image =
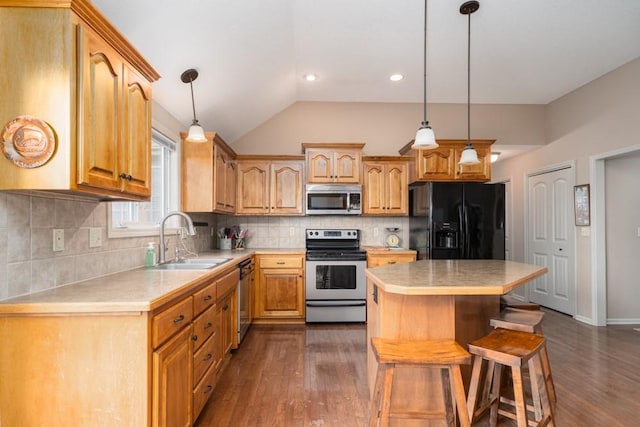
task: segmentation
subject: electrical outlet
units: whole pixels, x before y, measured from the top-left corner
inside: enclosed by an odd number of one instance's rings
[[[379,235],[379,229],[378,227],[374,227],[373,230],[373,236],[376,237]]]
[[[64,229],[53,229],[53,251],[55,252],[59,252],[64,250]]]
[[[289,234],[290,236],[294,236],[295,234],[295,227],[290,227]]]
[[[93,227],[89,229],[89,246],[90,248],[94,248],[101,247],[102,245],[102,229],[98,227]]]

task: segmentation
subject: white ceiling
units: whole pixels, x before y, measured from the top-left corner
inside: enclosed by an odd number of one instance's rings
[[[194,83],[196,114],[205,129],[218,131],[228,142],[232,142],[296,101],[422,102],[424,0],[128,0],[125,8],[119,0],[93,0],[96,5],[154,66],[163,77],[154,84],[154,99],[188,127],[193,117],[189,87],[180,80],[181,73],[189,68],[196,68],[201,75]],[[471,103],[545,104],[640,56],[640,0],[481,0],[479,10],[471,17]],[[428,103],[465,103],[467,95],[467,17],[458,13],[462,1],[430,0],[428,6]],[[304,82],[302,75],[310,72],[316,73],[320,78],[314,83]],[[404,73],[405,79],[398,83],[389,82],[389,74]]]

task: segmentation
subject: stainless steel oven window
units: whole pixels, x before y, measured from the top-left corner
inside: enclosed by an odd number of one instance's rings
[[[317,265],[315,275],[315,289],[356,289],[357,282],[356,277],[357,270],[355,265]]]

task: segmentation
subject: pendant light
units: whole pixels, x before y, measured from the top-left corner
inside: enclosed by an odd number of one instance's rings
[[[438,147],[434,133],[427,120],[427,81],[426,77],[427,73],[427,0],[425,0],[424,13],[424,54],[423,58],[424,62],[424,76],[423,87],[424,91],[423,106],[423,120],[420,127],[417,132],[414,143],[411,147],[413,149],[432,149]]]
[[[467,122],[468,128],[467,143],[462,153],[459,163],[461,165],[471,165],[480,163],[476,151],[471,143],[470,132],[470,41],[471,39],[470,35],[471,27],[471,14],[475,12],[479,9],[479,2],[474,0],[472,1],[467,1],[460,6],[460,13],[468,16],[468,77],[467,81],[468,85],[467,114]]]
[[[207,139],[204,133],[203,129],[199,124],[196,118],[195,109],[195,105],[193,91],[193,81],[197,79],[199,73],[194,69],[189,69],[182,73],[181,78],[182,83],[189,83],[191,90],[192,105],[193,111],[193,120],[186,138],[186,141],[193,142],[207,142]]]

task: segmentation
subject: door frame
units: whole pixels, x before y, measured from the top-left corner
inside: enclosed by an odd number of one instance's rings
[[[523,221],[525,245],[524,250],[524,262],[528,262],[530,253],[529,216],[530,207],[529,204],[529,181],[531,177],[553,172],[564,169],[570,169],[570,178],[572,182],[568,183],[572,188],[575,184],[576,164],[575,160],[569,160],[529,171],[524,173],[524,221]],[[573,313],[572,317],[576,318],[577,310],[577,251],[576,234],[574,231],[573,242],[573,257],[574,283],[568,285],[573,287]],[[526,284],[524,293],[525,301],[529,301],[529,284]],[[571,201],[570,206],[573,206],[573,201]]]
[[[607,278],[606,255],[607,249],[606,242],[606,205],[605,201],[606,189],[605,175],[607,159],[617,157],[640,150],[640,145],[633,145],[624,148],[590,156],[590,189],[592,225],[590,244],[591,248],[591,298],[592,312],[591,323],[596,326],[607,326]]]

